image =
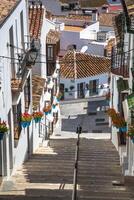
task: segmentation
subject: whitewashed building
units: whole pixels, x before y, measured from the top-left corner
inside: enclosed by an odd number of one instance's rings
[[[59,88],[59,84],[58,80],[57,80],[59,76],[57,72],[58,72],[56,66],[56,58],[59,51],[59,49],[57,49],[57,45],[59,48],[59,35],[57,31],[56,30],[56,24],[49,19],[47,18],[48,13],[42,3],[35,2],[37,3],[30,5],[29,10],[29,27],[31,40],[33,40],[34,38],[35,43],[39,45],[40,49],[40,51],[36,62],[32,70],[32,88],[33,111],[40,111],[42,112],[44,108],[47,104],[52,104],[53,102],[53,95],[57,95]],[[54,126],[53,121],[53,115],[59,115],[51,113],[51,116],[46,116],[45,114],[40,123],[36,124],[35,122],[34,125],[34,131],[36,134],[34,135],[35,139],[33,140],[36,146],[38,146],[39,142],[44,139],[48,139],[48,135],[52,134]],[[49,81],[50,83],[50,81],[50,78],[52,83],[50,87]],[[51,62],[49,65],[49,58],[51,55],[50,62]],[[54,39],[55,39],[55,43],[53,44]],[[55,76],[53,79],[53,75]],[[36,142],[34,141],[38,141],[38,143]]]
[[[60,91],[62,92],[63,96],[62,98],[66,100],[78,98],[90,98],[95,97],[102,98],[106,99],[106,95],[109,91],[108,81],[109,77],[110,64],[110,59],[105,57],[97,56],[79,52],[75,52],[74,50],[72,51],[68,51],[62,59],[61,61],[60,78]]]
[[[111,80],[111,108],[114,108],[125,120],[127,124],[127,132],[124,133],[120,131],[121,130],[113,126],[112,127],[112,141],[116,147],[119,152],[120,157],[120,161],[122,165],[123,169],[123,173],[127,176],[134,176],[134,146],[132,138],[127,136],[130,132],[130,126],[134,126],[133,113],[134,113],[133,108],[133,100],[134,102],[133,94],[134,90],[133,85],[133,62],[134,36],[133,25],[129,23],[132,19],[130,18],[134,15],[132,11],[132,16],[129,15],[132,2],[128,2],[125,5],[125,1],[121,1],[123,2],[124,12],[119,15],[115,18],[115,25],[116,41],[116,45],[113,49],[112,57]],[[127,9],[127,14],[126,12]]]
[[[29,45],[28,36],[29,34],[27,21],[28,19],[27,7],[27,3],[25,0],[13,1],[8,1],[3,0],[0,5],[1,12],[0,13],[0,62],[1,78],[0,101],[0,119],[6,121],[9,127],[8,135],[6,134],[0,144],[0,176],[9,176],[12,172],[12,170],[22,163],[27,156],[31,151],[29,144],[30,144],[30,139],[32,136],[31,126],[27,129],[22,129],[20,122],[21,118],[21,114],[27,109],[30,113],[32,108],[31,101],[31,69],[27,68],[26,59],[26,54],[28,53]]]
[[[85,15],[70,15],[67,17],[60,17],[54,18],[54,21],[65,24],[64,26],[64,30],[61,31],[61,47],[60,56],[64,55],[64,52],[71,48],[72,45],[76,50],[81,51],[82,51],[82,53],[84,48],[84,52],[91,54],[96,55],[105,56],[105,49],[110,39],[115,38],[115,36],[113,28],[112,19],[116,14],[114,13],[102,13],[97,17],[94,20],[94,13],[91,13],[91,16]]]

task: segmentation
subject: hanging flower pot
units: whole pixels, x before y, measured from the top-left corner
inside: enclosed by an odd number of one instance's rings
[[[52,107],[54,110],[56,108],[56,104],[53,104]]]
[[[123,127],[120,127],[119,130],[121,132],[127,132],[127,126]]]
[[[57,98],[58,103],[62,97],[62,93],[60,93],[56,96]]]
[[[3,121],[1,122],[0,120],[0,140],[4,139],[3,138],[5,133],[6,134],[8,130],[8,129],[7,125],[5,121]]]
[[[32,115],[28,113],[23,113],[21,117],[21,126],[24,128],[29,127],[31,123],[32,117]]]
[[[134,125],[130,126],[129,127],[128,132],[127,136],[128,134],[128,138],[129,136],[134,144]]]
[[[25,128],[27,127],[28,123],[24,121],[22,121],[21,124],[22,127]]]
[[[2,140],[4,136],[4,133],[1,132],[0,135],[0,140]]]
[[[38,111],[40,112],[35,112],[34,111],[33,116],[35,123],[39,123],[41,120],[43,116],[43,112],[42,112]]]
[[[41,118],[34,118],[35,123],[37,123],[41,122]]]
[[[43,111],[44,111],[47,116],[50,112],[51,114],[51,105],[47,105],[49,106],[44,107]]]
[[[131,138],[131,139],[134,144],[134,137]]]
[[[52,107],[52,113],[57,113],[58,111],[58,104],[54,104]]]

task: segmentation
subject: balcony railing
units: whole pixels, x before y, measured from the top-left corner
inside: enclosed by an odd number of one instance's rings
[[[125,78],[129,78],[129,64],[130,52],[122,52],[123,50],[119,53],[118,54],[118,50],[114,50],[112,53],[111,62],[112,62],[111,71],[113,74],[124,77]]]

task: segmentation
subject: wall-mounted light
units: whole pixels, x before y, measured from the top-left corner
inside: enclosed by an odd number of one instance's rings
[[[32,40],[30,47],[30,49],[26,52],[25,57],[26,66],[29,66],[34,65],[38,56],[38,50],[35,46],[34,40]]]

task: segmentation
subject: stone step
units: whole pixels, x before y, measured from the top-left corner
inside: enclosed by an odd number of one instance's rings
[[[27,196],[35,196],[33,197],[38,196],[36,197],[41,196],[45,197],[45,196],[49,197],[53,196],[58,197],[63,197],[64,200],[64,197],[68,197],[68,199],[71,199],[72,194],[72,190],[64,190],[64,185],[64,184],[60,186],[63,188],[63,189],[54,190],[48,189],[50,190],[45,189],[47,190],[43,189],[26,189],[25,191]]]
[[[113,191],[96,191],[98,190],[90,191],[92,190],[86,191],[88,190],[84,191],[86,190],[82,191],[83,190],[77,192],[78,196],[84,196],[84,198],[87,197],[91,196],[94,197],[100,197],[101,195],[101,199],[103,197],[113,197],[113,195],[117,197],[124,198],[125,197],[129,198],[130,197],[130,193],[128,192],[123,192],[119,191],[121,192]]]
[[[68,197],[64,196],[64,199],[63,196],[58,197],[52,196],[44,196],[46,197],[42,196],[44,197],[40,196],[34,196],[36,197],[32,196],[28,196],[20,195],[22,196],[18,195],[13,195],[7,196],[9,195],[2,195],[4,196],[0,196],[0,200],[64,200],[62,199],[67,200],[69,200]]]
[[[101,196],[103,197],[99,196],[95,197],[96,196],[91,196],[85,197],[84,195],[79,197],[78,196],[78,200],[134,200],[132,198],[126,197],[117,197],[115,196],[111,197]]]

